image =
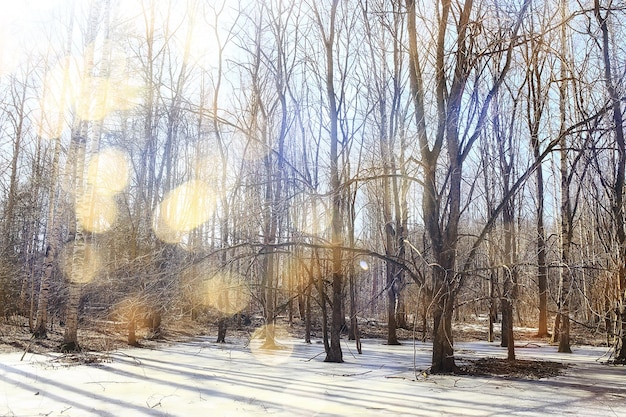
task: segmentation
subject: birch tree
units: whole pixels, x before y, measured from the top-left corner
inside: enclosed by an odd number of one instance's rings
[[[50,137],[53,142],[53,148],[50,173],[47,192],[48,198],[48,208],[46,224],[47,231],[46,235],[47,239],[45,253],[39,287],[35,323],[33,335],[38,338],[47,338],[47,332],[50,285],[62,243],[61,228],[61,209],[65,209],[63,190],[59,187],[60,169],[60,162],[62,147],[61,139],[68,103],[68,93],[70,86],[70,72],[74,23],[74,16],[71,12],[69,23],[67,27],[66,37],[61,64],[61,78],[47,77],[43,86],[42,113],[39,125],[40,134]],[[47,100],[45,98],[52,94],[55,90],[60,92]],[[57,107],[56,111],[49,107],[53,105]]]

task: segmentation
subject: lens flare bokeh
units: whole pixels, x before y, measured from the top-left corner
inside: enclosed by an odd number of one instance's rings
[[[78,220],[84,229],[90,232],[97,233],[104,233],[111,229],[117,220],[119,212],[116,202],[112,196],[98,194],[92,191],[88,191],[81,196],[77,201],[76,210],[76,215]]]
[[[191,180],[169,192],[155,210],[153,214],[153,230],[158,238],[168,243],[179,243],[185,235],[210,219],[216,207],[216,193],[210,185],[202,181]]]
[[[225,316],[230,316],[244,310],[248,305],[250,301],[250,293],[242,277],[236,275],[231,273],[222,273],[206,281],[205,288],[206,299],[209,305],[217,310]]]
[[[92,157],[89,163],[87,172],[88,178],[88,183],[93,187],[96,194],[103,196],[111,196],[124,190],[128,184],[130,175],[129,174],[130,169],[128,159],[124,152],[115,148],[107,148]]]
[[[287,362],[290,358],[294,350],[293,342],[286,327],[276,324],[268,324],[256,329],[252,335],[250,340],[249,347],[253,355],[259,362],[268,366],[278,366]]]
[[[60,264],[62,272],[69,281],[79,284],[85,284],[91,282],[101,271],[103,267],[103,261],[98,248],[90,243],[78,242],[69,242],[63,249],[60,255]]]

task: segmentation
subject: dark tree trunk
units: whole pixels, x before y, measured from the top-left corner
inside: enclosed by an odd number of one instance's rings
[[[330,345],[328,323],[328,315],[326,297],[326,293],[322,282],[320,296],[322,315],[322,321],[321,326],[323,342],[326,354],[328,355],[330,350]],[[323,282],[322,278],[319,280]]]
[[[343,289],[342,251],[340,247],[343,239],[343,220],[341,216],[342,198],[342,189],[340,181],[339,168],[339,115],[334,82],[334,59],[335,21],[339,0],[332,0],[328,35],[323,34],[326,54],[326,88],[329,105],[330,133],[330,186],[332,197],[331,220],[332,262],[331,261],[332,275],[332,309],[330,335],[330,347],[324,362],[342,363],[343,359],[341,347],[341,330],[345,320],[342,313]],[[325,31],[320,21],[320,30]]]
[[[487,123],[491,104],[511,67],[514,49],[518,44],[517,35],[531,0],[526,0],[523,4],[514,26],[508,34],[510,39],[502,57],[503,65],[497,69],[497,77],[480,105],[479,115],[474,124],[474,132],[465,137],[461,130],[463,123],[460,119],[463,113],[467,90],[467,83],[474,70],[470,51],[473,47],[472,21],[474,13],[474,2],[466,1],[459,4],[448,1],[438,1],[435,25],[432,29],[437,37],[431,55],[424,59],[420,55],[415,0],[406,0],[407,16],[408,53],[410,88],[423,174],[422,210],[424,225],[430,241],[432,255],[436,263],[432,268],[433,313],[434,319],[433,354],[431,370],[435,373],[456,371],[452,343],[452,323],[455,292],[459,290],[476,249],[472,249],[461,274],[457,269],[457,250],[463,195],[461,191],[464,160]],[[426,88],[430,83],[424,81],[420,59],[433,62],[434,94],[428,95],[436,110],[435,122],[429,128],[426,121],[431,120],[426,109]],[[453,42],[457,48],[451,52],[449,47]]]
[[[439,301],[435,302],[433,316],[433,348],[431,372],[435,374],[442,373],[452,373],[457,371],[458,369],[455,363],[454,356],[452,333],[452,325],[454,297],[450,290],[444,290],[444,293],[439,296]]]
[[[387,274],[387,287],[388,285],[387,294],[387,314],[388,318],[387,345],[400,345],[397,336],[396,309],[397,295],[394,280],[394,275],[395,268],[391,266],[391,262],[386,265],[388,269]]]
[[[572,353],[570,342],[570,332],[569,325],[570,327],[569,313],[568,309],[563,309],[561,317],[561,321],[559,342],[558,353]]]
[[[227,332],[227,318],[223,315],[218,321],[218,331],[217,336],[216,343],[226,343],[226,340],[225,340]]]
[[[330,343],[330,348],[325,359],[325,362],[332,362],[339,363],[343,362],[340,336],[341,338],[341,329],[345,319],[342,315],[342,308],[341,304],[343,300],[342,285],[341,260],[340,248],[333,248],[333,264],[332,285],[332,311],[331,320]]]
[[[300,289],[297,297],[298,307],[298,313],[301,320],[303,321],[305,320],[306,312],[306,294],[305,294],[307,290],[303,288],[301,284]]]
[[[624,304],[624,299],[621,302],[618,326],[620,334],[618,342],[616,349],[615,359],[616,363],[622,364],[626,364],[626,307]]]
[[[492,270],[490,274],[489,284],[489,313],[488,336],[488,342],[493,342],[495,338],[494,335],[494,325],[497,320],[497,308],[496,287],[498,284],[498,278],[497,271]]]
[[[311,342],[311,300],[312,284],[307,287],[304,298],[305,304],[304,321],[305,319],[305,342],[310,344]]]
[[[561,197],[560,201],[561,207],[561,267],[559,285],[559,312],[560,318],[559,339],[559,346],[558,351],[562,353],[571,353],[569,317],[570,311],[570,291],[573,278],[570,267],[571,255],[571,249],[573,245],[573,231],[574,211],[570,194],[571,182],[570,170],[574,171],[574,167],[569,166],[567,137],[564,133],[565,128],[567,104],[569,100],[567,89],[569,73],[567,63],[561,62],[560,75],[561,81],[559,89],[560,131],[561,142],[560,157]],[[568,41],[566,31],[567,25],[561,24],[561,54],[565,59],[568,49]],[[560,7],[562,21],[566,22],[566,0],[562,0]]]
[[[547,296],[547,269],[544,262],[544,266],[539,267],[538,277],[539,299],[539,313],[538,330],[537,337],[548,337],[549,335],[547,323],[548,321]],[[545,251],[545,246],[543,250]]]
[[[617,323],[615,347],[615,357],[618,362],[626,363],[626,267],[623,263],[626,258],[626,221],[624,215],[624,189],[626,181],[626,141],[624,133],[624,125],[621,94],[614,84],[615,77],[613,73],[610,47],[612,40],[609,31],[609,17],[611,12],[610,7],[606,8],[600,5],[600,0],[594,0],[594,13],[601,30],[602,39],[601,46],[604,69],[604,80],[607,92],[612,105],[612,114],[613,126],[617,148],[617,159],[615,179],[612,185],[611,208],[619,253],[620,264],[616,273],[615,280],[617,312]],[[601,15],[604,10],[605,16]]]
[[[537,255],[537,275],[539,306],[538,331],[537,336],[542,337],[548,336],[547,286],[547,275],[548,271],[546,253],[546,239],[544,221],[544,190],[543,167],[541,163],[541,145],[539,135],[546,98],[545,92],[542,88],[542,74],[541,67],[543,63],[538,56],[542,48],[540,41],[530,40],[528,53],[530,61],[528,75],[528,96],[533,99],[529,101],[527,107],[527,117],[530,134],[530,141],[533,152],[533,156],[537,167],[535,171],[537,204],[536,211]]]

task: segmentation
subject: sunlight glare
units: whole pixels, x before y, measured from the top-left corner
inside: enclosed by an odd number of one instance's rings
[[[125,153],[117,148],[106,148],[91,158],[88,167],[88,182],[93,186],[96,193],[103,196],[111,196],[122,191],[127,187],[129,179],[129,162]]]
[[[245,161],[260,161],[272,152],[274,142],[272,138],[268,139],[269,143],[265,143],[262,137],[250,137],[243,135],[235,135],[233,139],[233,143],[238,152]]]
[[[116,221],[118,217],[118,210],[116,202],[111,195],[105,195],[99,194],[90,190],[78,199],[76,209],[76,215],[78,220],[84,229],[90,232],[97,233],[104,233],[110,229]]]
[[[93,72],[99,72],[105,75],[87,77],[81,85],[81,89],[75,104],[77,115],[83,120],[102,120],[113,112],[131,109],[139,103],[139,97],[142,89],[130,80],[128,74],[126,54],[109,42],[96,51],[94,43],[86,47],[83,56],[83,61],[94,61],[96,53],[102,55],[97,57],[101,62],[102,68],[93,68]]]
[[[111,90],[111,81],[105,78],[89,77],[85,82],[82,93],[85,95],[78,102],[76,106],[76,115],[82,120],[86,120],[95,121],[104,119],[109,112],[114,109],[115,101]]]
[[[178,54],[184,59],[187,64],[192,65],[209,70],[218,57],[219,51],[219,47],[214,28],[202,21],[197,21],[196,15],[202,16],[202,12],[190,10],[190,18],[183,20],[187,22],[187,27],[183,27],[174,35],[173,44],[178,50]]]
[[[110,314],[113,319],[128,323],[135,320],[136,328],[136,337],[138,338],[141,324],[138,321],[148,316],[150,312],[145,300],[138,296],[131,296],[124,299],[114,305]]]
[[[86,62],[94,59],[94,53],[103,51],[94,51],[94,46],[87,46],[81,56],[72,56],[61,59],[46,73],[44,80],[42,98],[40,106],[47,114],[43,116],[39,124],[44,137],[51,138],[58,137],[60,127],[58,123],[59,115],[71,109],[75,111],[78,118],[91,121],[102,120],[112,112],[131,109],[140,103],[140,98],[143,88],[140,83],[129,78],[126,66],[126,56],[121,52],[115,49],[108,51],[106,59],[102,57],[96,57],[100,60],[106,61],[107,69],[91,68],[109,75],[105,76],[84,76]]]
[[[76,85],[80,84],[80,78],[75,59],[70,57],[62,60],[50,70],[46,73],[43,84],[42,98],[39,104],[41,111],[40,119],[37,121],[38,129],[38,133],[42,138],[51,139],[58,138],[63,130],[65,126],[64,114],[70,104],[73,100],[70,92],[76,89]]]
[[[13,34],[9,33],[5,25],[0,28],[0,77],[10,74],[20,64],[21,54],[19,48],[19,43]]]
[[[215,183],[220,180],[223,165],[221,160],[217,155],[215,142],[207,140],[200,140],[194,146],[195,158],[192,162],[191,167],[196,177],[206,182]]]
[[[369,264],[364,260],[360,260],[359,263],[359,267],[364,271],[368,271],[369,269]]]
[[[91,282],[101,271],[103,262],[98,250],[94,245],[82,242],[69,242],[63,249],[60,257],[61,261],[61,269],[67,279],[74,283],[83,284]]]
[[[216,206],[215,192],[208,184],[202,181],[195,180],[191,180],[172,190],[168,193],[163,200],[157,207],[153,215],[153,229],[156,235],[162,240],[169,243],[176,243],[180,242],[183,236],[206,222],[212,216]]]
[[[247,307],[251,297],[243,279],[235,274],[227,273],[220,274],[206,282],[206,293],[208,302],[211,307],[215,308],[226,316],[230,316],[240,312]]]
[[[255,358],[259,362],[268,366],[277,366],[286,363],[290,358],[293,352],[294,347],[290,340],[288,329],[283,326],[275,324],[269,324],[256,329],[252,335],[249,344],[251,352]],[[274,343],[268,343],[266,335],[268,331],[274,333]]]
[[[292,216],[293,224],[297,226],[298,230],[305,235],[321,237],[323,235],[330,229],[332,218],[329,204],[322,197],[313,196],[308,203],[299,205],[296,207],[292,208]]]
[[[44,105],[43,101],[38,103],[39,108],[37,110],[37,114],[34,119],[34,125],[36,128],[37,135],[43,139],[52,140],[60,138],[67,127],[63,120],[64,114],[56,109],[47,109],[43,107]]]
[[[154,212],[152,222],[152,228],[157,238],[166,243],[175,244],[183,244],[188,237],[188,232],[177,230],[171,227],[167,222],[166,216],[161,214],[161,209],[158,205]]]

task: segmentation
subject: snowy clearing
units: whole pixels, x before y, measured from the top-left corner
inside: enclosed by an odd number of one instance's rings
[[[264,415],[287,416],[461,416],[534,416],[557,415],[582,416],[626,416],[626,369],[622,366],[603,365],[606,348],[575,347],[572,355],[558,354],[552,345],[519,342],[518,359],[536,359],[562,362],[572,365],[560,376],[547,379],[531,380],[451,375],[438,376],[421,373],[430,364],[430,345],[407,342],[401,346],[385,346],[378,340],[363,340],[364,355],[357,355],[351,344],[343,344],[345,364],[324,363],[323,346],[319,344],[308,345],[296,339],[284,340],[285,349],[271,352],[259,351],[255,345],[242,340],[223,345],[213,344],[213,338],[199,338],[183,343],[159,345],[159,349],[130,349],[82,355],[82,359],[93,359],[92,363],[72,363],[71,357],[58,354],[36,355],[15,352],[0,355],[0,416],[257,416]],[[458,363],[483,357],[505,357],[507,353],[494,342],[459,343],[457,350]]]

